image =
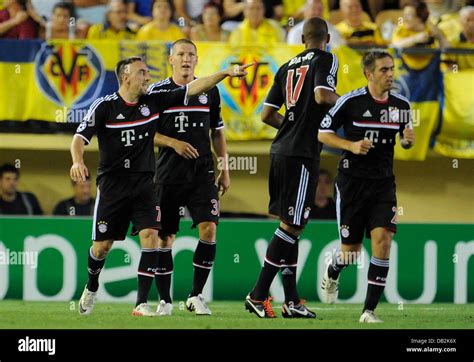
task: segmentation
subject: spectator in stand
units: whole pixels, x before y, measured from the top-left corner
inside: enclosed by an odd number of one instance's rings
[[[130,40],[135,38],[135,32],[127,26],[127,18],[128,14],[127,5],[124,0],[111,0],[108,10],[106,14],[106,19],[105,23],[97,24],[93,25],[89,30],[87,37],[89,39],[107,39]]]
[[[128,20],[139,26],[144,25],[148,23],[152,20],[152,8],[153,0],[128,0]]]
[[[356,45],[371,46],[384,45],[384,41],[376,24],[375,23],[363,20],[363,12],[360,0],[340,0],[340,9],[344,20],[340,22],[336,25],[336,28],[343,39],[345,39],[348,45]]]
[[[0,38],[7,39],[32,39],[37,38],[38,26],[28,14],[26,10],[27,0],[4,0],[4,9],[0,11]]]
[[[448,40],[452,48],[463,48],[474,49],[474,6],[466,6],[460,10],[460,23],[462,31],[448,39]],[[450,54],[448,53],[443,56],[444,61],[450,64],[452,70],[459,70],[474,69],[474,54]]]
[[[173,10],[169,1],[165,0],[154,0],[152,10],[153,20],[149,23],[140,28],[136,36],[137,40],[156,40],[169,41],[173,42],[177,40],[185,37],[185,35],[177,25],[171,22],[173,14]]]
[[[326,169],[320,169],[314,205],[311,210],[309,218],[311,219],[330,220],[336,220],[336,204],[331,196],[334,186],[331,174]]]
[[[39,37],[42,39],[65,39],[84,38],[84,32],[79,29],[75,26],[71,26],[75,20],[73,4],[68,2],[59,2],[54,5],[50,19],[51,20],[46,21],[45,26],[40,28]]]
[[[79,183],[72,181],[74,196],[68,199],[60,201],[54,208],[53,215],[72,216],[86,216],[93,215],[95,201],[91,193],[92,188],[92,184],[89,176],[87,176],[85,182]]]
[[[202,24],[195,25],[191,30],[191,40],[196,41],[220,41],[224,42],[228,41],[229,36],[230,32],[222,29],[220,25],[223,13],[223,9],[217,4],[213,2],[208,2],[204,7],[202,15]]]
[[[224,0],[223,3],[224,14],[223,15],[225,23],[223,25],[224,29],[231,31],[235,29],[244,19],[244,10],[246,6],[245,0]],[[265,9],[265,18],[272,19],[279,21],[282,19],[283,13],[283,9],[282,0],[263,0],[264,5]]]
[[[256,44],[266,46],[276,43],[285,41],[285,34],[283,30],[277,22],[271,19],[266,19],[264,16],[264,5],[262,0],[246,0],[244,12],[244,21],[230,34],[230,43],[233,45],[249,45]]]
[[[210,0],[173,0],[175,11],[175,17],[179,22],[180,19],[184,20],[186,25],[194,25],[197,21],[200,15],[203,13],[204,7],[208,2]]]
[[[307,20],[313,17],[322,17],[324,8],[322,0],[307,0],[304,11],[304,20]],[[304,22],[303,20],[289,30],[287,40],[288,44],[294,44],[302,45],[302,34]],[[341,37],[336,29],[333,24],[327,22],[329,32],[330,36],[330,41],[328,45],[331,49],[334,49],[345,43],[345,42]]]
[[[47,21],[51,19],[54,7],[57,3],[64,2],[60,0],[28,0],[27,5],[27,9],[28,13],[32,19],[42,27],[45,29]],[[72,0],[68,1],[64,1],[72,4]]]
[[[397,26],[393,33],[391,45],[398,48],[422,47],[431,48],[448,47],[449,44],[437,26],[428,21],[429,13],[426,3],[417,0],[413,0],[403,8],[403,20],[402,24]],[[421,55],[403,54],[402,58],[408,67],[412,69],[424,69],[431,61],[434,55],[430,54]]]
[[[0,214],[5,215],[42,215],[43,212],[36,197],[32,193],[26,192],[21,192],[17,191],[20,174],[19,170],[12,164],[5,164],[0,167]]]
[[[109,0],[73,0],[74,5],[77,16],[79,20],[85,21],[91,24],[101,23],[105,17],[108,8]]]

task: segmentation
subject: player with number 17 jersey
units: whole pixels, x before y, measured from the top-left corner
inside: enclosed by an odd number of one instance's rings
[[[317,139],[319,124],[330,108],[330,104],[319,104],[315,102],[315,92],[319,87],[335,92],[337,78],[338,62],[336,56],[322,50],[313,48],[305,50],[280,67],[275,77],[274,83],[264,104],[279,109],[285,103],[286,109],[283,121],[271,146],[270,195],[270,201],[269,212],[280,217],[292,225],[304,225],[307,221],[314,199],[319,169],[320,145]]]

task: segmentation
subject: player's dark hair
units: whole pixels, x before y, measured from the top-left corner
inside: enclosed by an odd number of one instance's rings
[[[404,6],[410,6],[414,7],[416,12],[416,16],[421,19],[423,23],[426,23],[429,17],[429,10],[427,4],[423,1],[415,0],[413,0],[409,2]]]
[[[136,56],[131,56],[133,57],[126,58],[119,61],[116,66],[115,72],[119,85],[120,86],[122,82],[122,76],[125,74],[127,66],[128,65],[138,61],[143,61],[142,57]]]
[[[314,17],[305,21],[303,27],[303,34],[306,44],[308,41],[312,41],[319,42],[327,40],[328,30],[327,22],[323,19],[318,17]]]
[[[72,3],[67,2],[63,1],[64,2],[59,2],[54,5],[52,11],[53,14],[55,10],[59,8],[60,9],[64,9],[69,11],[70,17],[75,17],[74,6]]]
[[[197,54],[197,48],[195,44],[190,40],[185,38],[181,38],[172,43],[171,47],[170,48],[170,53],[171,55],[172,51],[176,45],[183,44],[189,44],[193,46]]]
[[[0,178],[2,178],[5,173],[10,172],[10,173],[14,173],[18,176],[17,177],[21,176],[19,171],[13,164],[6,163],[1,166],[0,167]]]
[[[362,68],[365,75],[367,70],[368,70],[372,72],[375,68],[375,63],[377,59],[381,59],[386,57],[390,57],[393,61],[393,58],[391,54],[385,50],[381,49],[372,49],[363,54],[362,61],[361,60]]]

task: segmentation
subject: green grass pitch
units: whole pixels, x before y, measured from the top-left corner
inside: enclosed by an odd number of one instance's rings
[[[474,304],[458,305],[454,304],[404,305],[402,310],[398,305],[383,303],[378,306],[377,314],[385,323],[378,325],[363,325],[358,322],[362,305],[346,304],[326,305],[314,302],[307,305],[317,313],[317,320],[287,319],[281,318],[280,304],[274,303],[274,309],[277,315],[277,319],[259,319],[245,310],[243,301],[217,301],[209,303],[213,316],[197,316],[185,309],[183,302],[175,301],[173,315],[168,317],[135,317],[131,315],[133,305],[97,302],[91,316],[79,316],[77,302],[32,302],[4,300],[0,302],[1,317],[0,322],[0,329],[143,329],[305,329],[370,329],[374,328],[389,329],[474,329]]]

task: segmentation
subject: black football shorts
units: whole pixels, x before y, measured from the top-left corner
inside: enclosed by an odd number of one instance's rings
[[[202,182],[204,183],[184,184],[180,185],[156,184],[156,192],[161,218],[162,230],[159,232],[165,235],[176,234],[179,230],[180,217],[185,216],[185,208],[189,209],[193,222],[192,228],[203,222],[214,222],[218,225],[220,209],[218,194],[218,189],[214,182]]]
[[[138,233],[140,231],[147,228],[160,229],[159,210],[154,189],[153,174],[136,173],[131,175],[123,174],[119,175],[109,174],[104,175],[99,179],[97,189],[97,195],[94,208],[93,221],[92,240],[96,241],[113,240],[124,240],[131,221],[132,222],[134,231]]]
[[[304,226],[308,221],[311,209],[314,203],[319,171],[319,160],[296,157],[292,157],[275,154],[270,154],[269,190],[270,196],[269,213],[273,215],[279,216],[281,220],[288,224],[296,226]]]
[[[340,238],[342,243],[347,244],[358,244],[362,243],[365,231],[367,238],[370,238],[370,233],[374,228],[381,227],[396,233],[397,229],[396,219],[397,213],[396,185],[394,176],[382,179],[364,179],[352,177],[340,172],[336,175],[335,187],[336,209]]]

